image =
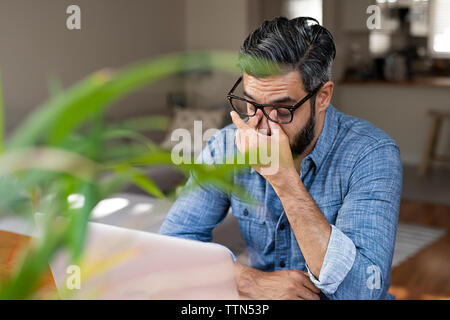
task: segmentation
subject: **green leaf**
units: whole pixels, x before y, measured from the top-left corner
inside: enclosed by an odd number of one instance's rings
[[[141,134],[130,130],[124,129],[109,129],[102,131],[102,139],[106,139],[129,138],[137,141],[148,148],[149,149],[155,150],[156,149],[160,149],[157,144],[155,144],[152,140]]]
[[[137,169],[129,167],[128,168],[124,167],[126,168],[122,168],[115,170],[118,172],[127,177],[132,181],[138,186],[148,193],[158,198],[163,198],[164,195],[155,183],[148,177],[142,172]]]

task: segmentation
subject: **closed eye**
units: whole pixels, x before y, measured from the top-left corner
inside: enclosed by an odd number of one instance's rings
[[[288,109],[282,108],[278,109],[276,109],[278,117],[279,116],[285,116],[290,115],[291,112]]]

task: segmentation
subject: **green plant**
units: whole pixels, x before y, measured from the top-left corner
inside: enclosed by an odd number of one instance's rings
[[[134,183],[155,197],[164,197],[156,184],[141,172],[142,167],[157,165],[172,165],[170,151],[162,149],[134,129],[146,126],[157,130],[167,120],[161,117],[127,121],[121,124],[107,124],[104,120],[105,110],[122,98],[145,86],[171,75],[186,71],[211,69],[229,73],[237,73],[235,54],[224,52],[191,52],[171,54],[139,63],[118,71],[102,70],[92,74],[70,88],[63,90],[53,83],[49,100],[40,106],[12,134],[8,140],[4,139],[2,92],[0,82],[0,191],[2,195],[0,202],[0,215],[20,215],[32,220],[35,212],[46,212],[46,217],[43,229],[43,236],[23,253],[21,263],[12,276],[0,283],[0,299],[21,299],[32,298],[36,287],[49,262],[58,250],[68,247],[75,262],[81,259],[87,222],[91,211],[100,200],[121,189],[125,184]],[[231,172],[236,169],[234,165],[213,166],[184,164],[175,167],[186,175],[191,171],[195,172],[201,182],[211,183],[229,191],[241,191],[227,181]],[[66,199],[73,193],[81,194],[86,200],[81,208],[72,208]],[[134,143],[125,145],[118,138],[130,138]],[[63,223],[55,221],[57,216],[67,217]]]

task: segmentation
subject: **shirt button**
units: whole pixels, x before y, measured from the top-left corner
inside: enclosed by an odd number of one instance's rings
[[[283,224],[280,225],[280,230],[284,230],[285,229],[285,225]]]
[[[244,209],[243,214],[244,216],[248,216],[249,213],[247,209]]]
[[[285,267],[285,262],[283,261],[280,262],[280,267],[283,268]]]

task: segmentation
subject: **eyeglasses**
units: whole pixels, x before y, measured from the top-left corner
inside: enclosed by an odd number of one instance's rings
[[[311,98],[318,92],[321,87],[320,86],[314,90],[296,104],[292,106],[282,105],[259,104],[257,103],[235,95],[233,94],[236,89],[242,80],[244,78],[241,76],[234,85],[227,95],[227,97],[233,109],[239,114],[243,117],[254,117],[258,109],[261,109],[266,118],[271,121],[280,124],[287,124],[293,121],[293,113],[307,101]],[[274,108],[276,111],[276,119],[271,119],[270,114]]]

